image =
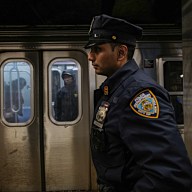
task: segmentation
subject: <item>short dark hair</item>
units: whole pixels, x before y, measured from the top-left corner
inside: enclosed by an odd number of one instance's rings
[[[124,44],[122,45],[126,45],[128,49],[128,59],[132,59],[134,54],[135,48],[135,46],[126,44]],[[114,49],[117,45],[118,46],[123,44],[121,43],[110,43],[111,47],[112,47],[112,51],[114,51]]]

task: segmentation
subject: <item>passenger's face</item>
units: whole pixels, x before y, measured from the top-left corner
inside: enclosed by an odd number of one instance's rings
[[[64,75],[64,81],[66,85],[67,85],[71,84],[73,80],[72,76],[68,75]]]
[[[107,76],[111,76],[119,67],[117,62],[118,58],[118,52],[116,48],[115,47],[113,51],[111,45],[108,43],[106,43],[104,44],[92,46],[90,51],[88,55],[89,62],[90,61],[91,61],[96,73],[97,74]]]

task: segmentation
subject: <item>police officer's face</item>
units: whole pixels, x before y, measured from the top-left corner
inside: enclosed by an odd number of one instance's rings
[[[111,76],[120,66],[118,62],[118,48],[115,47],[113,51],[111,44],[110,46],[109,42],[104,44],[92,46],[90,51],[88,55],[89,62],[90,61],[91,61],[96,73],[100,75]]]

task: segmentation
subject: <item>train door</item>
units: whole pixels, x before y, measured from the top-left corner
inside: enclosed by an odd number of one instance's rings
[[[72,190],[90,190],[90,168],[89,145],[89,99],[88,95],[89,89],[87,58],[85,54],[79,51],[72,51],[48,52],[49,51],[43,53],[44,67],[43,69],[44,73],[44,110],[45,158],[45,173],[46,187],[47,191]],[[66,90],[67,86],[67,82],[63,81],[64,77],[63,74],[69,74],[66,76],[71,77],[73,86],[69,89],[72,89],[71,96],[67,94],[69,90]],[[61,102],[62,97],[69,97],[64,103]],[[56,94],[60,88],[61,90],[60,95]]]
[[[0,129],[0,191],[13,192],[28,192],[76,190],[90,190],[90,167],[89,144],[89,93],[88,64],[86,54],[80,51],[73,51],[67,50],[65,51],[42,51],[20,52],[9,52],[0,54],[0,61],[1,75],[0,84],[1,88],[0,103],[1,112]],[[68,100],[63,103],[56,102],[59,96],[57,92],[67,87],[67,83],[63,79],[62,75],[63,71],[69,74],[73,77],[73,81],[74,89],[71,88],[70,95],[66,96]],[[68,110],[61,111],[61,117],[58,117],[58,108],[62,106]],[[65,89],[64,93],[68,93]]]
[[[42,176],[41,169],[41,162],[40,127],[42,126],[40,120],[40,100],[37,98],[39,94],[39,53],[31,52],[24,53],[20,52],[0,53],[0,67],[1,75],[0,84],[1,88],[0,103],[0,118],[1,116],[0,125],[0,191],[4,192],[29,191],[41,191],[41,180]]]

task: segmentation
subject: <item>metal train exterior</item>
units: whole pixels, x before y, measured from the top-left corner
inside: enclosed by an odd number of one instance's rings
[[[89,191],[93,191],[97,190],[95,172],[91,161],[89,143],[90,126],[93,110],[93,90],[98,87],[105,77],[95,75],[94,70],[87,59],[87,51],[83,47],[87,39],[88,26],[67,26],[53,28],[47,27],[40,27],[33,29],[22,27],[11,27],[6,29],[0,30],[0,66],[1,71],[0,86],[1,91],[0,102],[0,192],[30,192]],[[144,26],[144,38],[137,45],[134,57],[138,64],[151,76],[169,91],[175,108],[178,126],[182,135],[184,128],[183,124],[182,105],[183,91],[181,31],[173,26]],[[53,107],[56,93],[64,85],[61,76],[62,70],[71,70],[75,78],[77,87],[78,107],[78,114],[76,118],[71,121],[56,121]],[[9,85],[9,90],[12,90],[11,82],[22,77],[27,81],[26,85],[17,96],[18,101],[22,93],[24,102],[22,107],[24,111],[19,115],[20,105],[15,108],[12,100],[11,110],[17,117],[11,122],[7,117],[5,101],[7,99],[5,86]],[[19,90],[19,81],[17,87]]]

